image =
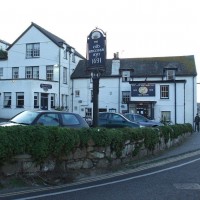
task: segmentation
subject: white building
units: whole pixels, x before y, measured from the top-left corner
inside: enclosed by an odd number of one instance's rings
[[[0,118],[9,118],[24,110],[37,109],[61,109],[78,113],[82,116],[92,117],[93,113],[93,86],[90,72],[87,71],[87,62],[84,57],[62,39],[56,36],[34,23],[32,23],[7,49],[7,54],[4,58],[0,58]],[[161,120],[171,121],[173,123],[192,123],[197,111],[197,98],[196,77],[197,75],[194,56],[180,56],[168,57],[146,58],[133,58],[119,59],[116,53],[114,59],[107,59],[106,64],[106,70],[101,74],[99,88],[99,111],[108,111],[124,113],[129,112],[139,113],[150,118],[160,121]]]
[[[8,58],[0,60],[0,118],[9,118],[24,110],[35,109],[59,109],[70,110],[71,100],[71,85],[70,76],[80,59],[85,59],[77,51],[62,39],[56,36],[34,23],[30,23],[31,25],[7,48]]]
[[[107,60],[106,69],[100,76],[99,87],[99,111],[108,111],[124,113],[127,112],[139,113],[152,119],[160,121],[163,120],[169,121],[173,123],[192,123],[197,111],[197,103],[196,80],[197,75],[194,56],[161,57],[153,58],[135,58],[119,59],[117,55],[115,58]],[[74,112],[76,112],[84,116],[92,117],[93,112],[92,93],[92,88],[93,86],[91,76],[87,69],[86,61],[81,59],[72,75],[73,94],[74,94],[72,107]]]

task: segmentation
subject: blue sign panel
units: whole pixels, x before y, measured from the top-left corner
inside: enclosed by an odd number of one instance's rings
[[[87,68],[90,69],[101,68],[105,68],[106,56],[106,39],[105,35],[101,30],[97,29],[94,29],[90,34],[87,39]]]
[[[134,97],[144,97],[151,96],[155,96],[155,84],[149,84],[143,83],[145,84],[141,83],[143,84],[139,83],[141,84],[132,84],[131,87],[131,96]]]

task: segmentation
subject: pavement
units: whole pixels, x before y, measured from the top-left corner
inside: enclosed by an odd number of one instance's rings
[[[172,147],[167,150],[165,150],[159,155],[158,155],[157,159],[161,159],[168,158],[176,156],[183,154],[200,150],[200,132],[193,132],[190,136],[185,139],[182,143],[176,146]]]

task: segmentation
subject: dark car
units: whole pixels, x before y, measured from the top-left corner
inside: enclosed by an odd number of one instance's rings
[[[99,112],[98,126],[102,127],[111,128],[116,128],[131,127],[135,128],[140,127],[140,125],[136,123],[131,121],[125,117],[121,114],[120,113],[106,112],[101,112],[100,114]]]
[[[87,123],[80,115],[75,113],[71,113],[60,111],[44,111],[39,110],[41,111],[24,111],[18,114],[9,120],[10,121],[0,123],[0,126],[4,126],[23,125],[36,125],[53,126],[57,126],[73,128],[80,128],[89,127]]]
[[[154,121],[155,120],[150,120],[147,118],[139,114],[127,113],[126,113],[123,115],[131,121],[139,124],[146,127],[151,127],[162,126],[165,125],[160,122]]]

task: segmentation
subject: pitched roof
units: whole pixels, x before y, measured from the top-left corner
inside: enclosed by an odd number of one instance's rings
[[[36,28],[47,37],[59,47],[62,48],[63,46],[63,44],[65,44],[69,47],[74,49],[74,48],[64,41],[64,40],[48,31],[35,23],[32,22],[30,26],[14,41],[8,48],[7,50],[9,50],[23,35],[34,26]],[[84,57],[79,53],[75,50],[75,54],[80,57],[84,59]]]
[[[196,76],[197,74],[196,69],[195,60],[193,55],[190,55],[186,56],[181,56],[165,57],[161,57],[139,58],[127,58],[119,59],[120,61],[120,70],[134,69],[134,77],[155,77],[162,76],[163,74],[163,70],[167,68],[170,69],[176,69],[176,76]],[[90,73],[87,70],[87,61],[85,60],[81,60],[78,64],[71,77],[73,79],[82,78],[86,78],[90,77]],[[117,75],[111,75],[112,69],[112,60],[114,59],[107,59],[106,64],[106,68],[105,72],[103,72],[101,76],[104,77],[113,77]]]
[[[2,43],[8,46],[11,45],[9,43],[5,41],[0,39],[0,43]]]

